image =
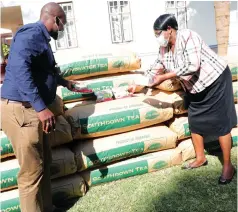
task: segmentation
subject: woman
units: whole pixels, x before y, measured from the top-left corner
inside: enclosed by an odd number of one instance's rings
[[[188,29],[178,30],[178,25],[174,16],[169,14],[165,14],[158,17],[154,24],[154,32],[160,47],[159,56],[157,60],[158,67],[165,70],[165,74],[155,75],[150,86],[158,85],[165,80],[176,77],[180,79],[182,85],[187,94],[188,104],[188,119],[196,155],[196,160],[182,169],[191,169],[200,167],[208,164],[204,152],[203,136],[208,135],[219,137],[219,142],[222,150],[224,163],[222,173],[219,179],[219,184],[226,184],[230,183],[236,171],[232,164],[230,159],[231,145],[231,129],[236,126],[237,120],[234,103],[231,72],[226,62],[220,58],[208,47],[197,33]],[[161,73],[162,70],[157,71]]]

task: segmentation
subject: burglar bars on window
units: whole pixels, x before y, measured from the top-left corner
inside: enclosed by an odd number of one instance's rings
[[[108,4],[109,13],[109,17],[111,32],[112,43],[118,43],[129,42],[133,40],[132,35],[131,15],[129,1],[109,1]]]
[[[59,4],[63,9],[66,15],[67,20],[67,24],[65,26],[65,33],[63,38],[57,41],[56,40],[56,45],[57,49],[61,49],[72,48],[77,47],[78,43],[77,42],[77,36],[75,22],[73,6],[73,4],[72,2],[69,2],[65,3],[59,3]]]

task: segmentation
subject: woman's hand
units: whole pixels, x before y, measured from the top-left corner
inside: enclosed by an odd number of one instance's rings
[[[149,84],[149,87],[152,87],[158,85],[164,81],[163,75],[157,75],[153,78],[153,82]]]
[[[134,94],[136,90],[136,85],[134,84],[130,85],[129,84],[128,91],[130,94]]]
[[[174,78],[175,76],[176,78],[176,73],[174,72],[170,72],[168,73],[157,75],[153,78],[153,82],[149,85],[149,87],[153,87],[153,86],[161,84],[163,81]]]

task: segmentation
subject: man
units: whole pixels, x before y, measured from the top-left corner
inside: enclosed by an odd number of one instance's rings
[[[48,3],[42,8],[41,12],[40,21],[32,24],[27,24],[19,29],[13,39],[6,69],[5,79],[2,86],[1,93],[2,129],[11,141],[15,154],[19,162],[20,168],[18,176],[18,182],[21,210],[23,212],[42,212],[61,211],[52,207],[52,202],[50,180],[50,165],[51,155],[50,146],[46,138],[48,133],[55,129],[55,118],[53,113],[47,107],[55,100],[57,84],[67,87],[70,91],[74,83],[63,79],[58,74],[53,54],[49,44],[51,37],[56,40],[62,35],[66,21],[66,16],[62,8],[57,3]]]

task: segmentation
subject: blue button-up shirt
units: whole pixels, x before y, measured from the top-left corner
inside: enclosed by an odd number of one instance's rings
[[[56,90],[58,84],[65,86],[67,81],[61,78],[55,70],[55,60],[49,43],[51,38],[44,24],[40,21],[35,23],[25,25],[18,30],[14,37],[11,45],[5,77],[1,90],[1,97],[6,99],[24,102],[29,102],[36,111],[38,112],[46,108],[48,104],[52,103],[56,96]]]

